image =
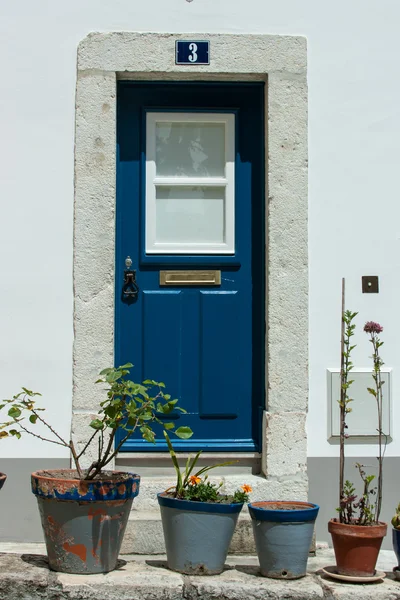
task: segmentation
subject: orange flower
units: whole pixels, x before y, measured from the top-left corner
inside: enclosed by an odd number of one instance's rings
[[[241,486],[242,490],[246,493],[251,493],[253,491],[251,486],[247,484],[245,484]]]
[[[191,475],[189,479],[190,479],[190,483],[193,485],[199,484],[201,482],[201,478],[195,475]]]

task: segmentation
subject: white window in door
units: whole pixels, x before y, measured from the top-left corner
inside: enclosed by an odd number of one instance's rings
[[[146,191],[145,210],[146,254],[235,254],[234,225],[235,195],[234,191],[235,171],[234,161],[235,151],[235,114],[220,113],[162,113],[148,112],[146,120]]]

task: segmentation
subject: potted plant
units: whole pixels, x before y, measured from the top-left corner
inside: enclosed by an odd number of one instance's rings
[[[392,532],[392,537],[393,547],[397,560],[397,566],[393,570],[397,578],[400,578],[400,503],[396,509],[395,515],[393,517],[391,521],[393,527]]]
[[[252,522],[253,531],[261,574],[267,577],[278,579],[296,579],[306,576],[307,562],[313,535],[315,521],[320,507],[313,503],[294,501],[262,501],[249,504],[249,510]]]
[[[363,465],[356,465],[363,483],[363,493],[357,498],[353,484],[343,478],[345,461],[344,451],[347,425],[346,418],[351,411],[350,403],[354,400],[349,396],[349,388],[353,382],[350,378],[352,369],[351,354],[355,347],[350,339],[354,336],[355,326],[353,322],[357,314],[345,309],[344,292],[344,279],[342,289],[341,367],[340,374],[341,383],[340,408],[340,468],[338,517],[329,522],[328,529],[331,534],[336,560],[336,570],[341,575],[355,577],[374,577],[375,567],[382,541],[387,532],[387,524],[379,521],[382,501],[384,447],[385,443],[382,425],[382,386],[381,369],[384,364],[380,356],[380,349],[383,344],[379,337],[384,328],[378,323],[370,321],[365,324],[364,330],[368,335],[373,348],[372,358],[373,362],[372,376],[374,385],[367,390],[374,397],[377,406],[378,460],[377,488],[370,487],[375,475],[367,475]],[[372,503],[375,496],[375,504]]]
[[[174,410],[183,410],[164,391],[165,383],[148,380],[140,384],[127,379],[131,363],[115,368],[102,370],[96,383],[105,385],[105,397],[100,403],[97,417],[90,422],[91,435],[82,448],[78,449],[72,440],[66,440],[44,419],[43,410],[36,403],[38,393],[25,388],[11,399],[3,400],[0,409],[7,411],[8,420],[0,424],[0,437],[31,435],[44,441],[67,447],[71,453],[75,469],[34,472],[31,477],[32,491],[37,498],[46,544],[50,569],[71,573],[98,573],[112,571],[116,566],[118,556],[133,499],[139,492],[140,477],[136,474],[105,470],[130,435],[138,429],[146,441],[155,442],[153,424],[157,423],[184,439],[193,435],[188,427],[175,428],[175,423],[159,419],[159,415],[167,416]],[[97,441],[97,456],[86,469],[82,464],[90,445]],[[124,435],[119,443],[115,444],[116,429],[123,430]],[[35,432],[31,428],[39,425]]]
[[[193,457],[189,457],[182,473],[179,466],[178,461],[168,434],[164,431],[169,450],[177,475],[177,481],[175,486],[157,495],[160,507],[167,557],[168,569],[187,574],[208,575],[218,574],[222,572],[235,527],[244,502],[248,502],[248,495],[252,490],[249,485],[244,485],[231,496],[221,493],[222,482],[218,485],[208,481],[207,472],[216,467],[231,464],[227,463],[203,467],[193,472],[200,455],[201,450]]]

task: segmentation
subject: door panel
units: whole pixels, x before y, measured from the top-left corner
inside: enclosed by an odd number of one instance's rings
[[[185,415],[177,414],[173,417],[194,430],[191,440],[174,440],[177,450],[206,449],[220,451],[258,450],[260,442],[261,415],[264,398],[264,260],[263,84],[145,83],[121,82],[118,88],[117,143],[117,193],[115,363],[133,362],[132,378],[139,381],[148,378],[165,382],[169,393],[189,412]],[[191,120],[190,112],[198,115],[193,121],[209,118],[235,123],[234,157],[233,234],[234,245],[218,250],[218,238],[221,234],[221,203],[218,192],[221,182],[221,148],[207,149],[207,142],[220,135],[206,126],[199,128],[193,147],[193,125],[185,126],[177,136],[175,130],[161,131],[160,136],[173,135],[173,151],[183,166],[188,148],[197,151],[194,177],[219,174],[219,184],[208,180],[205,193],[200,181],[187,180],[186,166],[178,169],[183,176],[181,184],[168,181],[172,168],[165,165],[165,155],[158,153],[157,160],[161,160],[162,180],[155,174],[155,186],[161,206],[161,225],[150,244],[145,235],[158,220],[148,207],[149,181],[148,159],[146,168],[146,124],[162,119],[179,127],[179,119]],[[160,285],[160,270],[181,270],[221,270],[221,285]],[[124,259],[129,255],[132,259],[140,294],[135,302],[127,301],[122,294]],[[160,451],[165,445],[160,429],[156,447],[133,436],[122,448],[126,451]],[[178,242],[168,254],[168,235],[173,235]],[[214,243],[213,249],[202,252],[197,243]],[[195,253],[190,254],[191,241],[197,244]],[[157,235],[161,235],[161,250],[157,250]],[[179,251],[181,241],[188,246]],[[185,142],[187,130],[192,138]],[[147,118],[152,112],[159,116]]]
[[[200,385],[200,393],[199,414],[202,419],[222,418],[233,419],[238,418],[238,407],[240,403],[240,390],[234,377],[227,379],[228,368],[233,373],[238,373],[240,368],[240,357],[236,342],[238,337],[237,330],[232,324],[240,315],[240,299],[237,291],[217,292],[200,291],[200,359],[199,370],[202,374]]]

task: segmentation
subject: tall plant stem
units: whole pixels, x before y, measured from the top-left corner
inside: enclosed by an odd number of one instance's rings
[[[339,507],[341,504],[344,493],[344,477],[345,457],[344,452],[346,416],[346,390],[344,386],[345,382],[344,380],[345,376],[344,361],[345,360],[344,353],[345,322],[344,318],[345,308],[345,279],[342,277],[342,294],[341,317],[341,356],[340,381],[341,385],[340,394],[340,460],[339,483]],[[340,521],[343,522],[343,516],[341,511],[340,514]]]
[[[382,441],[382,414],[383,406],[382,391],[381,368],[382,362],[379,355],[379,349],[375,335],[373,341],[374,354],[373,355],[375,375],[376,392],[377,396],[376,395],[378,414],[378,452],[379,450],[378,459],[378,480],[377,501],[376,506],[375,521],[379,522],[382,503],[383,473],[383,464]]]

